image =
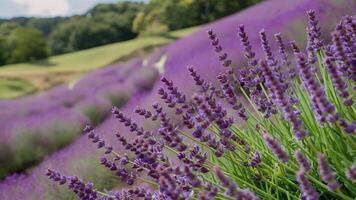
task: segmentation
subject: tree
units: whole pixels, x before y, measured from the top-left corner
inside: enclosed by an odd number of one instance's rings
[[[100,4],[89,10],[85,16],[78,16],[72,17],[67,21],[60,23],[52,32],[49,37],[49,46],[52,54],[59,54],[73,51],[80,50],[102,45],[131,39],[138,35],[132,31],[132,24],[137,12],[139,12],[141,8],[144,4],[132,2],[121,2],[116,4]]]
[[[9,48],[9,54],[7,58],[7,63],[25,62],[39,60],[37,59],[42,59],[47,57],[47,48],[46,43],[41,32],[35,29],[31,28],[15,28],[11,33],[7,40],[7,44]]]
[[[0,36],[0,65],[2,65],[6,64],[7,60],[7,56],[8,58],[7,53],[8,53],[7,49],[8,49],[6,40],[5,38]]]
[[[37,29],[41,31],[45,37],[47,37],[59,23],[65,20],[67,20],[68,19],[63,17],[45,18],[35,18],[33,17],[29,19],[26,24],[25,27],[33,28]]]
[[[206,23],[236,12],[261,0],[246,0],[242,1],[232,0],[151,0],[145,7],[143,11],[137,14],[132,27],[133,30],[140,35],[145,35],[168,30],[174,30]],[[155,27],[157,23],[162,27],[167,27],[167,30],[156,28]]]

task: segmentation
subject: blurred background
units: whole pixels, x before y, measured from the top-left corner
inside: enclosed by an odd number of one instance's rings
[[[73,58],[79,54],[70,54],[64,57],[59,55],[66,54],[113,43],[155,35],[162,37],[135,44],[134,50],[145,50],[161,44],[157,39],[173,40],[180,36],[169,35],[170,31],[196,26],[218,19],[254,4],[260,0],[245,0],[241,1],[221,0],[135,0],[129,1],[107,0],[0,0],[0,98],[4,99],[13,98],[44,90],[64,82],[72,80],[73,76],[82,75],[81,71],[85,71],[104,66],[122,58],[118,52],[112,51],[109,55],[93,57],[94,51],[79,58]],[[64,68],[72,68],[53,74],[61,77],[54,77],[44,72],[53,71],[53,67],[57,70]],[[183,36],[193,30],[182,31]],[[96,59],[97,64],[89,63],[92,59]]]
[[[305,48],[306,10],[315,9],[325,40],[330,39],[329,33],[342,15],[354,15],[356,10],[356,1],[352,0],[180,0],[133,0],[129,1],[109,0],[0,0],[0,199],[76,199],[64,188],[51,184],[43,174],[49,167],[69,175],[77,175],[87,181],[93,182],[98,189],[116,189],[124,187],[112,173],[101,167],[98,159],[101,153],[82,134],[83,127],[88,123],[93,124],[104,139],[111,140],[115,148],[120,149],[114,135],[115,130],[127,135],[127,130],[111,117],[110,111],[113,106],[118,107],[148,130],[156,125],[144,122],[131,112],[137,105],[148,107],[157,99],[156,90],[160,86],[159,77],[164,76],[174,81],[177,86],[188,95],[195,89],[186,69],[188,65],[192,65],[208,80],[214,80],[216,75],[223,70],[219,63],[207,37],[206,31],[213,28],[217,34],[224,49],[231,57],[233,67],[239,68],[246,65],[237,35],[237,25],[243,23],[257,55],[261,55],[261,51],[258,33],[264,27],[272,46],[276,46],[273,37],[274,33],[281,32],[287,46],[290,40],[295,40],[301,48]]]

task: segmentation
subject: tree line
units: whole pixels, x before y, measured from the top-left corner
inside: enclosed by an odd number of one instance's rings
[[[88,10],[85,14],[68,17],[38,18],[30,17],[32,18],[20,17],[0,20],[0,65],[39,60],[51,56],[80,50],[130,39],[140,36],[159,34],[174,30],[206,23],[220,18],[252,5],[260,0],[152,0],[147,3],[127,1],[109,4],[99,4]]]

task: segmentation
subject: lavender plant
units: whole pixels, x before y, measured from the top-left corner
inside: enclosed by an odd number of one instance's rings
[[[159,128],[148,130],[116,108],[112,110],[114,117],[127,128],[128,132],[136,136],[133,140],[124,137],[122,133],[114,133],[126,152],[120,152],[106,141],[89,125],[85,127],[84,132],[92,143],[102,150],[101,164],[109,170],[115,172],[119,179],[131,187],[120,191],[98,191],[93,185],[77,178],[64,175],[50,168],[46,175],[52,180],[62,185],[66,184],[80,199],[242,199],[250,200],[261,199],[341,199],[350,200],[356,197],[355,183],[356,113],[354,104],[355,74],[355,64],[356,16],[343,17],[332,34],[332,41],[329,45],[322,39],[314,10],[312,10],[307,12],[308,20],[307,34],[308,44],[305,51],[299,48],[295,42],[291,42],[291,47],[294,53],[295,62],[289,60],[292,56],[287,54],[287,44],[280,33],[275,35],[280,55],[273,55],[265,30],[260,31],[261,44],[266,58],[257,58],[253,51],[243,25],[239,25],[239,35],[249,67],[237,74],[231,61],[221,45],[217,36],[212,30],[208,30],[208,36],[219,59],[226,72],[218,75],[218,85],[205,80],[193,67],[188,67],[188,71],[195,82],[196,92],[191,98],[183,94],[175,84],[166,78],[161,78],[163,85],[158,91],[162,103],[154,103],[151,109],[139,108],[134,111],[144,119],[159,123]],[[292,63],[296,63],[296,69],[290,69]],[[300,75],[294,76],[294,70]]]

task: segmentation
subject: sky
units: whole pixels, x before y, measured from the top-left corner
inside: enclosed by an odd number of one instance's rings
[[[118,2],[121,0],[0,0],[0,18],[8,18],[22,16],[48,17],[59,16],[69,16],[75,14],[81,14],[83,13],[98,3],[109,3]],[[145,1],[141,0],[139,1]]]

